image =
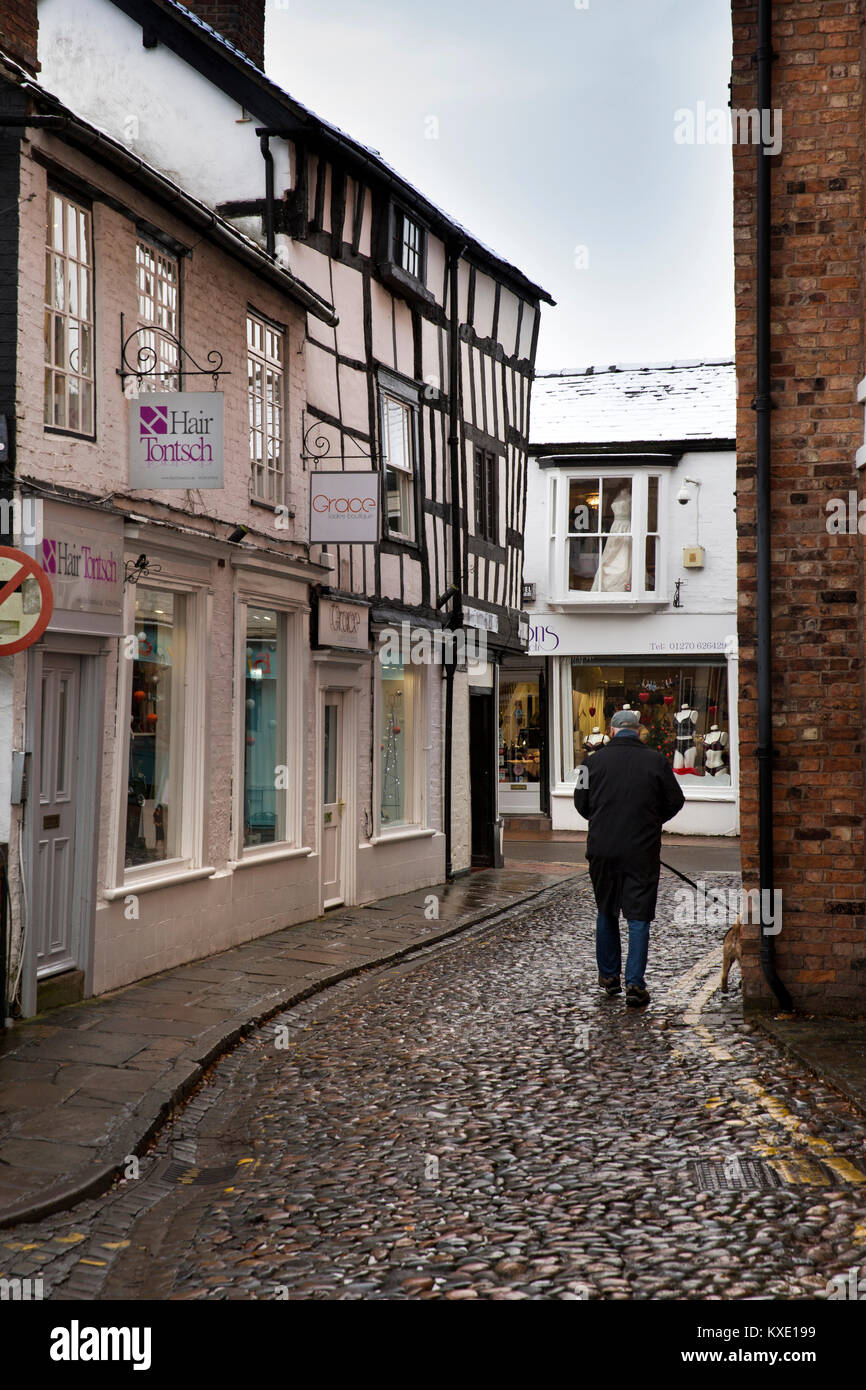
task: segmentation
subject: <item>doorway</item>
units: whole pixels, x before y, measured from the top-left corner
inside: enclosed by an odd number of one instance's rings
[[[494,699],[492,691],[470,687],[469,710],[470,783],[471,805],[471,867],[491,867],[495,865],[495,825],[496,811],[494,775],[495,753]]]
[[[322,860],[322,896],[324,909],[342,904],[345,898],[344,793],[344,704],[342,691],[326,690],[323,696],[323,762],[321,848]]]

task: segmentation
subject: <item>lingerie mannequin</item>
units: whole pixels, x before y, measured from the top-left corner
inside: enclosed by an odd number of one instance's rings
[[[610,742],[608,735],[602,733],[598,726],[594,726],[591,733],[585,737],[583,745],[585,754],[589,756],[600,747]]]
[[[706,753],[705,767],[708,774],[715,776],[724,769],[724,758],[723,751],[728,745],[728,734],[719,730],[717,725],[713,724],[704,739],[704,746]]]
[[[674,772],[678,775],[694,774],[697,751],[694,739],[694,731],[699,717],[697,711],[684,704],[674,716],[677,728],[673,767]]]

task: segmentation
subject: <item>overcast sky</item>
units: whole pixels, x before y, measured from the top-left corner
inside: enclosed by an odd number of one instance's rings
[[[726,108],[731,49],[730,0],[376,0],[268,0],[266,42],[269,75],[312,109],[376,149],[402,174],[482,241],[552,293],[558,307],[543,311],[538,364],[543,371],[569,366],[731,355],[733,346],[731,163],[728,145],[675,143],[675,111]]]

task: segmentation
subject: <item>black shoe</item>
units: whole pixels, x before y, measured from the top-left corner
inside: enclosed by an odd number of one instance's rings
[[[641,1007],[647,1005],[650,1001],[650,997],[648,992],[644,986],[628,985],[626,992],[626,1004],[630,1007]]]
[[[607,977],[599,974],[598,979],[599,986],[603,989],[609,997],[614,997],[622,992],[620,977],[616,976]]]

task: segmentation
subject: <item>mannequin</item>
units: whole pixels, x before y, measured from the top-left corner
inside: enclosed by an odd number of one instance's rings
[[[678,776],[694,774],[697,750],[694,738],[694,732],[699,717],[697,711],[684,704],[674,716],[677,728],[676,739],[676,746],[673,763],[673,770]]]
[[[612,592],[631,591],[631,491],[629,486],[623,486],[614,498],[611,507],[614,519],[602,549],[600,564],[592,586],[593,591]]]
[[[728,745],[728,734],[720,730],[717,725],[713,724],[704,739],[704,747],[706,751],[705,767],[708,774],[715,776],[724,771],[724,756],[723,751]]]
[[[609,743],[610,740],[608,735],[602,733],[599,726],[594,726],[591,733],[585,737],[583,746],[586,756],[590,756],[594,752],[600,747]]]

